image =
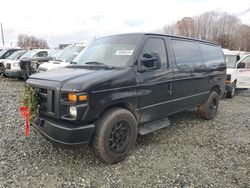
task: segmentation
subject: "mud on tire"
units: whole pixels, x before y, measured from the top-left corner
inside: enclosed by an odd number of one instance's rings
[[[219,95],[216,91],[212,91],[209,96],[206,102],[205,101],[202,105],[198,106],[198,113],[203,119],[210,120],[214,118],[216,116],[218,108],[219,102]]]

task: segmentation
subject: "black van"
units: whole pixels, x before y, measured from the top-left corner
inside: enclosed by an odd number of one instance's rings
[[[219,97],[224,94],[226,71],[224,55],[220,46],[210,42],[174,36],[148,33],[141,34],[126,34],[103,37],[92,42],[67,68],[33,75],[28,79],[27,84],[36,88],[39,94],[39,116],[33,126],[46,138],[54,143],[67,146],[79,146],[90,142],[97,156],[109,163],[115,163],[124,159],[135,142],[138,134],[144,135],[169,125],[168,116],[198,106],[198,112],[202,118],[210,120],[217,114]]]

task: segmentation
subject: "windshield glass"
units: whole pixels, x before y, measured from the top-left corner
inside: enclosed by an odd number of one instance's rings
[[[237,60],[237,55],[225,55],[226,64],[227,68],[235,68],[235,67]]]
[[[56,60],[68,62],[74,61],[72,60],[83,50],[85,46],[81,45],[71,45],[67,47],[62,51],[60,52],[56,58]]]
[[[7,52],[7,50],[3,50],[1,51],[0,52],[0,57]]]
[[[25,58],[30,58],[34,56],[38,51],[39,50],[32,50],[26,53],[21,57],[22,59]]]
[[[24,50],[19,50],[17,51],[16,51],[7,58],[7,59],[14,60],[17,58],[19,58],[25,53],[27,52]]]
[[[78,57],[73,60],[77,64],[91,64],[91,62],[97,64],[95,63],[100,63],[108,66],[115,67],[121,67],[126,66],[136,47],[142,37],[142,35],[117,35],[119,36],[114,36],[106,37],[93,41],[93,43],[88,46],[85,50],[80,53]]]

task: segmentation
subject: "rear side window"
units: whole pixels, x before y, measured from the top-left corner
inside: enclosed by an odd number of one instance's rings
[[[198,45],[196,42],[188,41],[177,40],[173,40],[171,41],[175,58],[177,67],[181,69],[187,69],[198,68],[202,66],[202,60]]]
[[[222,66],[225,66],[225,61],[223,53],[220,47],[218,46],[206,44],[200,43],[200,47],[203,59],[206,67],[214,68]]]

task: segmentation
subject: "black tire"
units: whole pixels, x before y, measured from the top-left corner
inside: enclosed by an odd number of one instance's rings
[[[203,119],[210,120],[214,118],[216,116],[219,104],[219,95],[216,91],[212,91],[209,96],[206,102],[199,106],[198,107],[198,112],[199,114]]]
[[[95,153],[102,161],[112,164],[119,162],[123,160],[127,157],[129,151],[136,142],[137,134],[137,125],[136,120],[133,114],[129,111],[125,109],[121,108],[112,108],[104,113],[96,122],[96,130],[93,139],[92,146]]]
[[[235,84],[232,84],[232,88],[231,86],[230,91],[227,91],[226,96],[228,98],[233,98],[235,94],[235,88],[236,88]]]

